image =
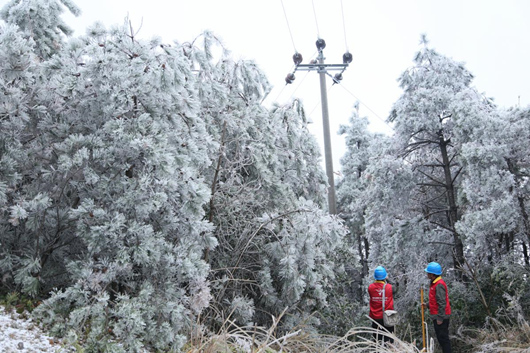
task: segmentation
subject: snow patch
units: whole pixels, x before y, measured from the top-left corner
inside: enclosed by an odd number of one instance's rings
[[[46,335],[33,320],[24,315],[14,312],[6,312],[4,307],[0,307],[0,352],[5,353],[27,353],[50,352],[75,352],[75,349],[63,346],[60,340]]]

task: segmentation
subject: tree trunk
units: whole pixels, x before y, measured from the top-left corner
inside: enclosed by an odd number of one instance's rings
[[[523,253],[525,264],[528,268],[530,265],[530,258],[528,253],[528,249],[526,243],[523,241],[522,240]]]
[[[368,270],[368,264],[367,260],[369,257],[369,245],[370,245],[367,237],[363,236],[364,248],[364,253],[365,251],[364,257],[365,255],[365,260],[363,266],[363,273],[367,276],[369,275]]]
[[[361,277],[359,283],[357,290],[358,290],[358,297],[362,302],[364,299],[364,293],[365,291],[363,287],[364,279],[367,278],[367,274],[365,272],[366,263],[367,261],[364,255],[365,254],[363,248],[363,238],[364,238],[361,233],[362,232],[357,232],[357,237],[358,251],[360,258],[360,263],[361,267],[360,276]]]
[[[454,187],[451,169],[447,148],[448,141],[444,140],[443,136],[440,136],[440,149],[442,157],[445,181],[448,206],[448,213],[449,227],[453,232],[454,251],[453,255],[454,267],[456,269],[464,269],[464,261],[463,244],[460,236],[456,230],[455,225],[458,220],[458,208],[456,204],[455,189]]]
[[[523,221],[524,228],[524,232],[526,235],[529,242],[530,242],[530,228],[529,217],[525,207],[524,201],[523,197],[519,196],[518,197],[519,206]]]

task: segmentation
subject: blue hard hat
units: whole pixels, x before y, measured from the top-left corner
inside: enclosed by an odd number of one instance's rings
[[[428,264],[426,270],[425,268],[425,272],[430,273],[436,275],[441,275],[442,273],[442,268],[440,264],[436,262],[432,262]]]
[[[379,266],[375,269],[374,274],[374,278],[377,280],[384,280],[387,276],[387,272],[385,268],[381,266]]]

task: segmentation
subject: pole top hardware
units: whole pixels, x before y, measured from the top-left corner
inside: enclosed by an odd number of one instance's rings
[[[348,52],[347,51],[344,55],[343,53],[343,62],[344,64],[348,64],[352,62],[353,58],[352,54]]]
[[[336,84],[340,83],[340,82],[343,78],[342,73],[338,73],[334,75],[333,80],[334,84]]]
[[[338,83],[343,79],[342,74],[354,58],[351,53],[347,52],[343,55],[343,64],[324,64],[323,50],[326,46],[325,39],[320,38],[316,41],[316,45],[319,52],[318,60],[311,60],[309,64],[302,64],[303,60],[302,54],[297,52],[292,57],[295,67],[294,71],[286,76],[285,80],[287,84],[291,84],[295,79],[294,73],[298,70],[310,71],[315,70],[320,73],[327,73],[327,71],[341,71],[333,77],[332,75],[334,84]]]
[[[322,51],[326,46],[326,44],[324,40],[320,38],[316,41],[316,46],[318,50],[318,51]]]
[[[285,79],[285,80],[287,84],[291,84],[295,79],[295,75],[292,73],[288,73]]]
[[[303,60],[303,58],[301,54],[297,52],[293,56],[293,61],[295,65],[299,65]]]

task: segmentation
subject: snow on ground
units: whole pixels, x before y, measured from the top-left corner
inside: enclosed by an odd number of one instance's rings
[[[62,346],[60,340],[47,336],[32,320],[14,312],[8,313],[0,305],[0,353],[29,353],[52,352],[57,353],[75,351]]]

